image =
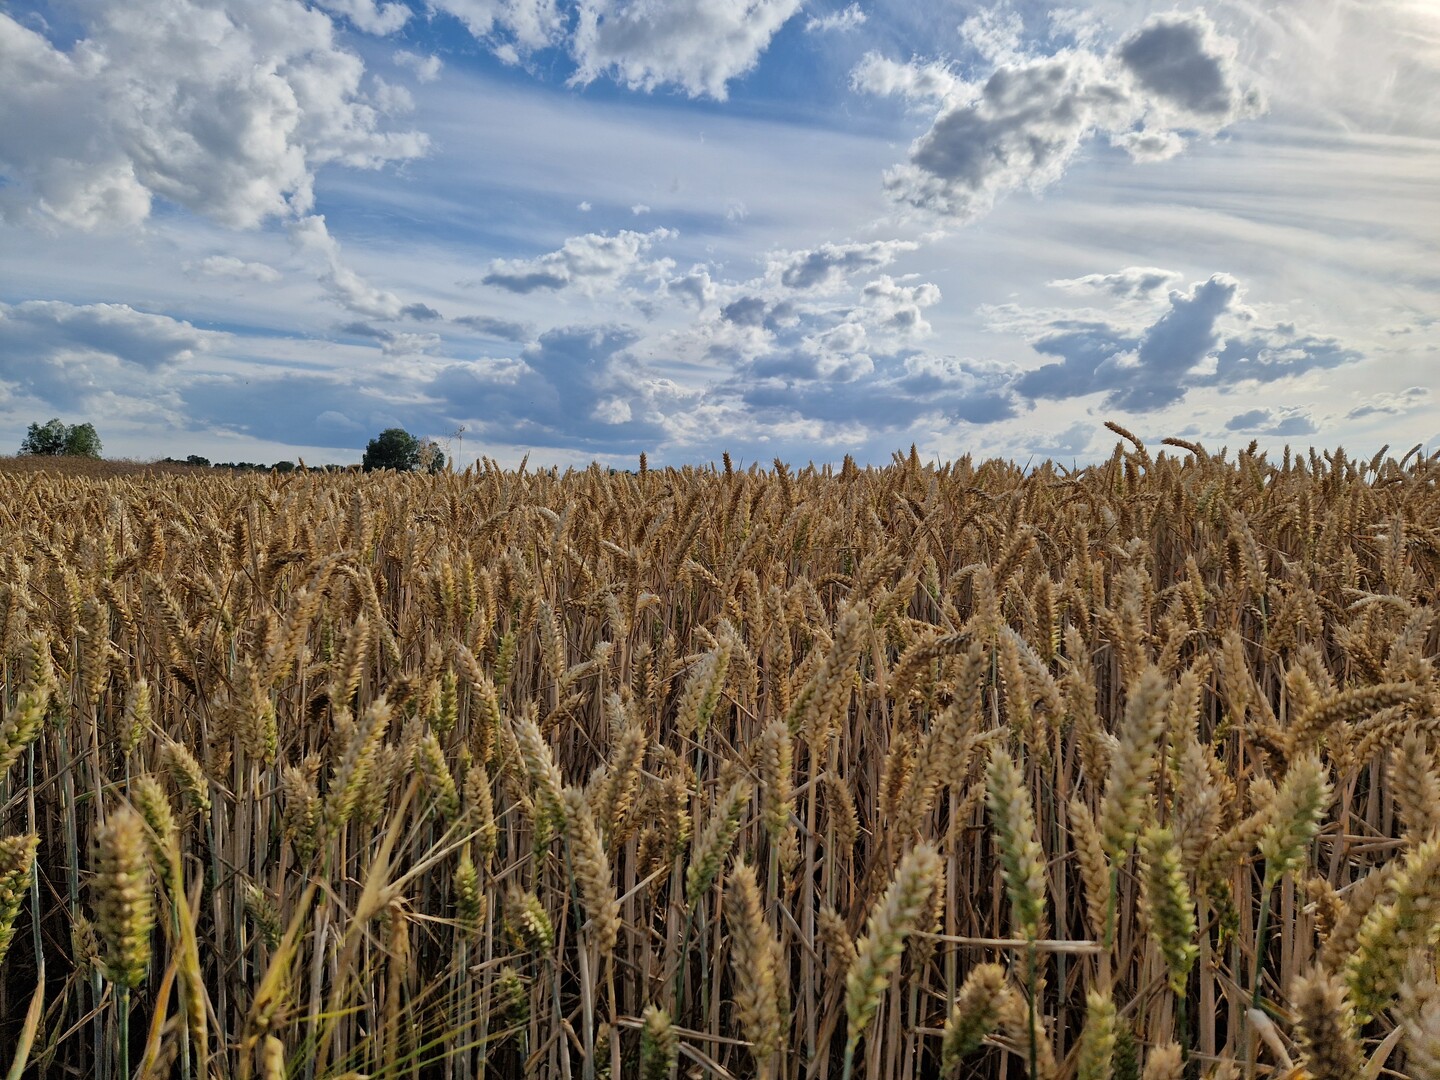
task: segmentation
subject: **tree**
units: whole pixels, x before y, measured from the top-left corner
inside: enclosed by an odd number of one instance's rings
[[[404,472],[413,471],[420,463],[420,442],[403,428],[388,428],[368,443],[362,459],[362,469],[367,472],[377,469],[391,469]]]
[[[426,439],[420,444],[419,459],[419,466],[431,474],[437,474],[444,471],[447,463],[447,458],[444,451],[438,443],[430,439]]]
[[[20,449],[21,455],[57,456],[63,453],[67,426],[57,417],[44,424],[31,423]]]
[[[101,441],[93,425],[88,423],[71,426],[65,424],[58,418],[53,418],[45,424],[31,423],[19,450],[22,455],[51,456],[66,455],[99,458],[102,452]]]
[[[101,441],[93,425],[88,423],[71,426],[66,433],[63,452],[67,455],[94,458],[101,458],[102,446]]]

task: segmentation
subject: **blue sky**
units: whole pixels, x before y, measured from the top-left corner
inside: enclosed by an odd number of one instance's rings
[[[1396,446],[1440,442],[1433,378],[1440,361],[1440,4],[1432,0],[1269,0],[922,3],[899,0],[380,0],[58,0],[0,5],[0,447],[18,444],[30,421],[95,422],[111,455],[352,462],[372,435],[397,424],[461,453],[559,464],[712,461],[726,448],[740,460],[887,461],[894,450],[1087,460],[1109,449],[1108,418],[1153,439],[1172,434],[1213,444]]]

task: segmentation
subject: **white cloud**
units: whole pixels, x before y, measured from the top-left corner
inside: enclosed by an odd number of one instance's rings
[[[867,16],[857,3],[852,3],[846,8],[820,16],[811,16],[804,25],[807,32],[852,31],[867,23]]]
[[[265,263],[253,261],[245,261],[232,256],[212,255],[194,264],[186,264],[186,269],[194,269],[207,276],[253,281],[263,283],[274,283],[282,278],[279,271]]]
[[[1182,278],[1179,273],[1155,267],[1128,267],[1117,272],[1109,274],[1091,274],[1071,279],[1056,279],[1047,283],[1052,287],[1075,293],[1091,292],[1103,293],[1123,298],[1148,298],[1159,290],[1167,288]]]
[[[290,233],[300,250],[320,261],[318,276],[321,283],[335,300],[348,310],[373,318],[394,319],[401,317],[406,306],[395,294],[372,286],[341,261],[339,243],[329,234],[323,215],[310,215],[290,225]]]
[[[840,285],[852,273],[880,268],[889,265],[902,253],[916,250],[919,246],[916,242],[897,240],[882,240],[839,244],[826,242],[815,249],[776,253],[769,257],[770,274],[778,278],[779,283],[787,288],[801,290],[830,288]]]
[[[727,83],[751,70],[775,33],[799,10],[802,0],[692,0],[686,3],[652,3],[641,0],[579,0],[578,21],[570,47],[578,67],[571,81],[582,86],[607,73],[629,88],[650,91],[665,85],[676,85],[693,97],[708,96],[721,100],[727,98]]]
[[[960,34],[965,43],[980,56],[994,64],[1016,64],[1025,58],[1025,50],[1022,44],[1024,24],[1019,14],[1004,7],[983,8],[965,19],[960,26]]]
[[[67,51],[6,15],[0,13],[0,84],[6,85],[6,108],[0,111],[0,174],[11,183],[0,189],[0,212],[10,219],[36,214],[76,228],[128,227],[147,219],[154,197],[162,198],[230,226],[253,227],[268,218],[309,210],[315,171],[328,162],[368,168],[425,153],[427,141],[420,133],[382,131],[379,112],[361,90],[364,62],[338,45],[328,16],[287,0],[256,0],[241,7],[212,0],[137,0],[128,4],[85,6],[90,18],[83,38]]]
[[[899,96],[916,103],[942,103],[969,93],[971,88],[942,61],[914,62],[900,62],[889,59],[877,52],[867,52],[851,73],[850,84],[854,90],[882,96]]]
[[[489,44],[496,55],[509,64],[517,62],[521,53],[542,48],[555,42],[563,31],[563,20],[554,0],[430,0],[430,7],[457,17],[475,38]]]
[[[589,212],[592,208],[592,204],[588,201],[582,201],[577,204],[577,210],[584,212]]]
[[[378,36],[387,36],[402,28],[410,18],[411,13],[407,4],[399,2],[383,3],[373,0],[317,0],[319,6],[348,19],[358,28],[366,33]]]
[[[392,57],[396,65],[413,71],[418,82],[429,83],[437,80],[443,68],[443,62],[439,56],[431,54],[425,55],[406,50],[397,50]]]
[[[650,213],[651,209],[649,205],[642,203],[638,203],[631,206],[631,211],[632,215],[637,216]]]
[[[59,408],[73,408],[99,395],[133,392],[139,387],[158,394],[161,388],[148,384],[154,372],[182,363],[228,338],[224,334],[196,329],[190,323],[136,310],[124,304],[74,305],[57,301],[32,300],[12,305],[0,304],[0,379],[33,397]]]
[[[677,236],[673,230],[662,228],[646,233],[622,230],[613,235],[593,233],[567,239],[558,250],[530,259],[494,260],[481,282],[510,292],[524,294],[542,290],[558,290],[574,284],[588,294],[616,285],[625,278],[650,266],[643,257],[653,244]]]
[[[1365,398],[1347,412],[1346,420],[1355,420],[1373,416],[1389,416],[1402,415],[1422,407],[1428,407],[1431,399],[1431,389],[1419,386],[1411,386],[1397,393],[1378,393]]]
[[[670,278],[664,282],[667,295],[677,296],[694,304],[697,309],[703,310],[713,304],[717,298],[719,290],[706,267],[700,264],[695,264],[688,273]]]
[[[373,83],[375,88],[372,94],[374,105],[379,112],[388,116],[398,116],[412,112],[415,107],[414,99],[409,89],[402,85],[391,83],[379,76],[374,76]]]
[[[879,317],[881,324],[887,329],[908,337],[917,337],[929,334],[932,328],[923,316],[922,309],[940,302],[942,292],[932,282],[911,286],[899,284],[887,274],[865,284],[861,295],[862,303]]]
[[[946,88],[942,74],[913,65],[890,65],[867,58],[852,78],[857,87],[913,97],[941,95],[942,107],[929,130],[912,143],[908,161],[885,173],[885,188],[897,202],[962,223],[985,214],[1005,195],[1023,187],[1037,192],[1059,179],[1086,141],[1102,132],[1137,160],[1151,161],[1173,156],[1185,147],[1180,131],[1213,134],[1261,109],[1258,94],[1241,88],[1232,43],[1220,37],[1204,14],[1155,16],[1105,56],[1085,49],[1063,49],[1048,57],[1028,58],[1009,48],[1006,25],[981,27],[983,49],[997,54],[1000,63],[976,94],[956,83]]]

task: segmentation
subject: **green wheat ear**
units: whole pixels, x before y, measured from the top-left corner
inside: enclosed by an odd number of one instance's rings
[[[37,833],[21,836],[0,838],[0,964],[4,959],[14,935],[14,924],[30,886],[39,840]]]
[[[97,933],[102,945],[104,975],[118,986],[130,989],[140,986],[147,976],[150,962],[150,934],[154,924],[153,881],[146,848],[147,827],[139,813],[127,806],[114,812],[96,834],[94,864],[95,871],[91,886]]]
[[[641,1051],[640,1074],[643,1080],[667,1080],[678,1063],[679,1053],[678,1037],[672,1026],[668,1012],[652,1005],[644,1009],[641,1036]]]

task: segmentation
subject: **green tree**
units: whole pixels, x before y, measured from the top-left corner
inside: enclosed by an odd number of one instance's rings
[[[19,452],[24,455],[49,456],[69,455],[96,458],[101,457],[102,447],[101,441],[93,425],[89,423],[71,426],[65,424],[58,418],[53,418],[44,424],[30,423]]]
[[[72,426],[66,431],[63,454],[97,459],[101,457],[102,449],[101,441],[93,425],[89,422]]]
[[[419,439],[399,427],[387,429],[368,443],[362,459],[362,469],[367,472],[378,469],[391,469],[404,472],[413,471],[419,466],[421,448]]]
[[[21,455],[57,456],[63,453],[67,426],[57,417],[44,424],[30,423],[26,436],[21,445],[20,451]]]

